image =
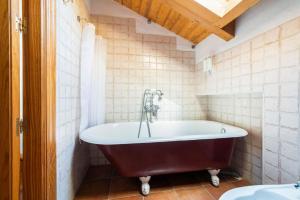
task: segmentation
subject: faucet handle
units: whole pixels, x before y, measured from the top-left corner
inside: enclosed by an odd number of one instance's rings
[[[152,112],[154,117],[157,119],[157,110],[153,110],[153,112]]]
[[[296,189],[299,189],[300,187],[300,180],[298,180],[295,185],[294,185]]]
[[[152,115],[157,119],[158,110],[161,108],[157,105],[155,105],[153,106]]]

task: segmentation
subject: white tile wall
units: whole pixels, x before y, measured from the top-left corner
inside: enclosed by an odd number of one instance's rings
[[[79,0],[65,5],[62,0],[57,0],[57,82],[57,139],[56,137],[57,145],[57,200],[73,200],[74,196],[89,165],[88,148],[86,144],[79,144],[78,136],[80,117],[80,108],[79,83],[80,79],[79,68],[81,29],[81,25],[77,22],[76,17],[78,15],[85,15],[83,1]]]
[[[160,89],[165,93],[161,102],[161,108],[158,115],[158,120],[169,120],[196,119],[205,118],[205,112],[201,110],[199,102],[195,95],[195,56],[193,51],[182,51],[176,50],[176,41],[175,37],[143,34],[136,33],[135,23],[134,19],[121,18],[106,16],[91,16],[91,21],[96,25],[97,33],[107,39],[108,43],[108,62],[106,80],[106,122],[134,121],[138,121],[140,117],[141,106],[143,91],[148,88],[155,88]],[[107,162],[98,149],[93,144],[90,148],[91,152],[91,162],[93,165],[106,164]]]
[[[265,183],[283,183],[296,181],[299,177],[300,173],[300,141],[299,118],[299,106],[300,42],[300,17],[295,19],[256,37],[227,51],[214,56],[214,73],[211,75],[203,74],[201,70],[201,62],[197,64],[196,76],[197,88],[197,93],[204,94],[208,94],[212,93],[217,94],[227,92],[231,93],[262,92],[264,96],[264,111],[263,109],[264,122],[263,126],[264,132],[264,171],[263,178]]]
[[[238,139],[234,151],[232,163],[232,167],[239,172],[242,176],[250,181],[254,184],[261,184],[262,182],[262,119],[262,107],[263,99],[261,93],[252,93],[250,94],[243,94],[221,95],[211,95],[201,97],[203,98],[207,97],[207,102],[201,105],[201,107],[207,106],[207,119],[209,120],[218,121],[243,128],[249,132],[247,137]]]

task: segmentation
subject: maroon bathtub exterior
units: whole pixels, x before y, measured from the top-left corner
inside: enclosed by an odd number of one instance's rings
[[[195,140],[187,141],[161,142],[155,143],[133,144],[109,145],[97,145],[106,157],[122,176],[131,177],[140,177],[174,173],[195,171],[207,169],[221,169],[229,166],[232,156],[235,139],[233,138],[228,138],[224,139]]]

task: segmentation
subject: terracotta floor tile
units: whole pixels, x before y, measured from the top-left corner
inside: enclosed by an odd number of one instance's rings
[[[196,187],[202,186],[204,183],[204,182],[198,179],[195,175],[188,173],[181,173],[183,174],[178,174],[170,175],[169,174],[168,179],[170,183],[174,188],[175,189],[182,189]]]
[[[190,189],[186,189],[176,190],[177,195],[180,200],[215,200],[215,199],[204,187],[202,188]]]
[[[114,198],[112,199],[110,198],[109,200],[143,200],[143,196],[131,196],[129,197]]]
[[[175,191],[173,190],[168,191],[163,192],[151,193],[150,191],[150,195],[145,197],[144,196],[144,200],[180,200],[177,195]]]
[[[112,167],[109,165],[104,165],[102,166],[91,166],[89,169],[85,178],[85,181],[92,181],[100,179],[110,179],[112,175]]]
[[[150,196],[144,197],[140,194],[140,186],[141,184],[138,178],[126,178],[115,175],[109,177],[109,174],[113,174],[114,170],[109,167],[105,167],[91,167],[77,193],[75,200],[102,200],[106,199],[113,200],[217,200],[225,192],[231,189],[238,187],[249,185],[249,182],[245,180],[236,181],[230,177],[220,176],[221,182],[219,187],[217,188],[211,185],[210,180],[210,175],[205,171],[169,175],[155,176],[151,178],[150,183],[151,190],[150,191]]]
[[[207,190],[214,198],[219,199],[222,194],[231,189],[235,188],[235,187],[232,183],[224,182],[223,183],[221,182],[219,187],[215,187],[211,185],[206,185],[204,186]]]
[[[232,182],[232,184],[236,187],[240,187],[247,186],[251,185],[249,181],[243,179],[241,180]]]
[[[79,189],[75,198],[75,200],[103,200],[108,198],[109,191],[109,187],[110,181],[108,180],[97,180],[99,181],[95,181],[83,182]]]
[[[111,180],[110,189],[109,198],[119,198],[133,196],[138,196],[140,195],[139,191],[139,183],[137,178],[114,178]]]

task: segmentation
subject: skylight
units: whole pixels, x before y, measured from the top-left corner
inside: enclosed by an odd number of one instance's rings
[[[200,4],[216,14],[221,17],[222,17],[228,12],[232,9],[243,0],[193,0],[196,2]]]

